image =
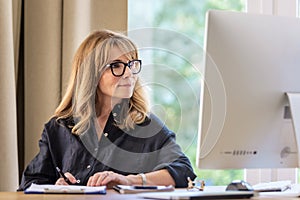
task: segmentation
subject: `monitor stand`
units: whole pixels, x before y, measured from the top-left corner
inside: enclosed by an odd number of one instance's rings
[[[280,169],[245,169],[244,173],[245,175],[244,179],[248,182],[254,185],[255,184],[262,182],[266,182],[284,180],[290,180],[294,183],[298,183],[298,169],[296,168],[284,168]],[[296,140],[298,161],[298,166],[300,166],[300,93],[286,93],[288,100],[289,104],[292,123]],[[296,153],[294,152],[286,152],[289,153]]]
[[[300,93],[286,93],[287,95],[290,107],[291,114],[294,131],[296,140],[298,156],[298,166],[300,166]]]

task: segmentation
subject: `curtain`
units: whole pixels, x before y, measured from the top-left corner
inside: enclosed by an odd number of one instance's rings
[[[16,103],[16,72],[15,67],[17,58],[17,54],[15,50],[16,39],[18,36],[17,32],[20,31],[15,29],[15,24],[16,16],[13,11],[18,10],[13,8],[13,1],[0,0],[0,93],[1,91],[0,106],[0,155],[1,160],[0,169],[0,191],[12,190],[18,183],[18,163],[17,140],[17,126]]]
[[[71,62],[75,51],[84,38],[93,30],[104,29],[127,31],[127,0],[41,0],[0,0],[0,92],[1,96],[0,103],[0,156],[4,162],[0,164],[0,191],[13,191],[17,189],[22,172],[38,151],[38,142],[44,125],[53,114],[66,88],[71,68]]]

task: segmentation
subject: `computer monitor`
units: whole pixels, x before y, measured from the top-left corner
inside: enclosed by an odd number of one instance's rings
[[[209,11],[207,14],[205,43],[204,48],[206,52],[204,64],[204,77],[201,92],[198,145],[197,152],[197,166],[202,169],[232,169],[255,168],[283,168],[299,166],[297,139],[292,122],[287,92],[300,92],[300,19],[284,17],[251,14],[226,11]],[[299,113],[300,109],[294,111]]]

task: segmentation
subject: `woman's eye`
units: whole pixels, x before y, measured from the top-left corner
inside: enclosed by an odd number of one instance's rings
[[[114,63],[110,65],[114,68],[121,68],[122,67],[122,63]]]

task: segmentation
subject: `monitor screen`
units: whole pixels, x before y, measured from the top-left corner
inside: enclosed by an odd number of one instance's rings
[[[226,11],[212,11],[207,12],[205,44],[204,48],[206,52],[204,64],[204,78],[201,87],[198,147],[197,152],[197,166],[202,169],[231,169],[254,168],[275,168],[298,167],[298,155],[297,144],[293,127],[288,100],[285,92],[300,92],[300,19],[284,17],[251,14]]]

